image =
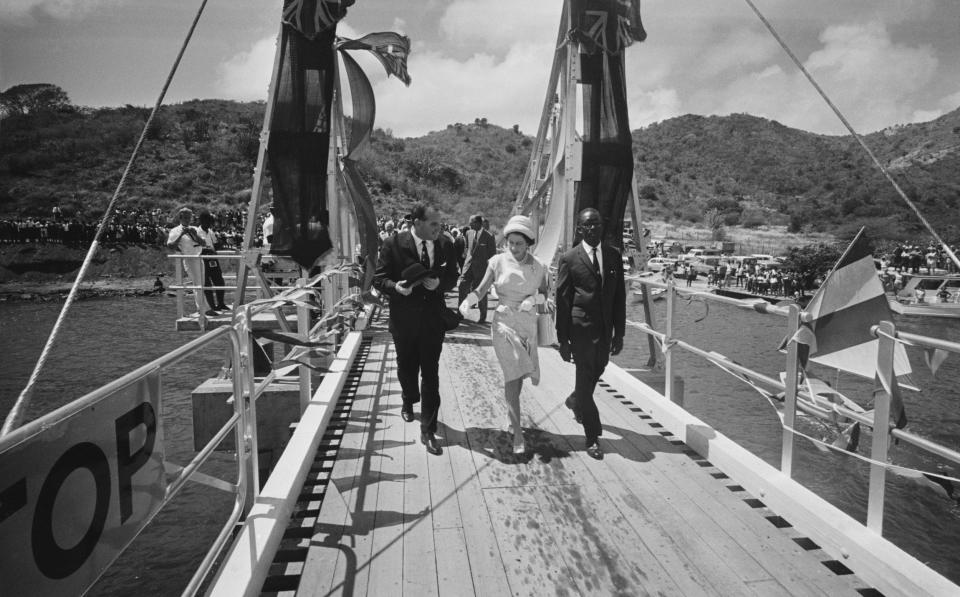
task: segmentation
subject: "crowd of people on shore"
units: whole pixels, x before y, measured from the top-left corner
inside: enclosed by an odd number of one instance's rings
[[[59,244],[79,248],[87,247],[93,241],[100,221],[65,215],[59,208],[55,208],[49,217],[24,217],[0,219],[0,244]],[[125,245],[138,245],[162,247],[166,244],[168,230],[171,226],[169,213],[160,209],[147,210],[135,209],[116,209],[101,238],[101,244],[108,246]],[[235,209],[209,212],[225,246],[234,248],[242,245],[246,216],[246,210]],[[259,222],[257,235],[258,239],[262,238]]]
[[[904,274],[912,274],[957,273],[958,269],[942,245],[931,242],[925,245],[919,241],[914,241],[909,243],[898,243],[880,256],[880,266],[881,272],[893,274],[897,272]],[[956,255],[960,247],[950,245],[950,249]]]

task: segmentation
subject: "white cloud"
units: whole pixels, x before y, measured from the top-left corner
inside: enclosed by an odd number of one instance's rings
[[[377,127],[392,129],[396,136],[415,136],[459,122],[472,123],[475,118],[487,118],[489,122],[506,127],[518,124],[526,134],[536,133],[553,53],[553,44],[523,44],[513,46],[502,61],[489,54],[477,54],[464,61],[455,60],[435,52],[423,52],[410,55],[409,69],[413,82],[409,89],[393,79],[387,81],[380,76],[374,85],[377,102]]]
[[[762,43],[760,38],[748,33],[740,35],[733,34],[713,52],[706,52],[698,62],[688,56],[672,66],[680,69],[680,76],[668,72],[658,84],[663,88],[675,87],[681,95],[683,111],[705,114],[725,114],[743,112],[778,120],[786,125],[820,133],[845,134],[846,130],[802,74],[791,64],[785,61],[777,48]],[[921,101],[924,86],[934,77],[939,64],[935,52],[928,46],[910,46],[893,43],[885,26],[877,21],[865,24],[836,25],[825,28],[819,38],[820,46],[805,59],[804,65],[859,133],[882,129],[891,123],[916,121],[916,107]],[[749,64],[720,63],[712,56],[716,53],[745,56],[737,48],[743,49],[753,43],[757,58]],[[684,85],[684,80],[696,81],[696,85]]]
[[[958,91],[940,99],[938,105],[942,112],[948,112],[960,108],[960,91]]]
[[[0,5],[0,23],[9,23],[19,25],[32,25],[35,21],[35,17],[43,15],[58,19],[78,18],[105,4],[118,4],[123,0],[4,0]]]
[[[455,0],[445,7],[439,26],[442,39],[415,39],[408,67],[414,83],[408,88],[384,75],[381,65],[364,53],[353,53],[373,82],[378,103],[377,126],[392,129],[398,136],[414,136],[479,117],[506,127],[517,124],[529,135],[536,131],[553,57],[559,10],[553,0]],[[789,126],[822,133],[845,134],[843,126],[749,10],[691,0],[652,0],[644,3],[644,16],[650,39],[627,50],[628,101],[633,128],[686,113],[721,114],[745,112],[777,120]],[[907,18],[918,18],[930,10],[930,0],[872,0],[868,3],[813,0],[802,11],[786,0],[767,0],[765,10],[817,80],[860,132],[878,130],[893,123],[916,122],[958,107],[960,91],[936,101],[948,88],[931,97],[927,87],[943,66],[934,49],[920,42],[895,41],[885,23]],[[220,67],[218,81],[221,95],[240,100],[265,98],[275,49],[273,37],[257,41],[250,49],[231,58]],[[393,17],[392,30],[405,32],[408,14]],[[349,38],[359,35],[344,22],[338,31]],[[855,7],[874,21],[852,20]]]
[[[548,39],[555,42],[560,20],[562,4],[551,0],[454,0],[440,19],[440,29],[444,36],[454,43],[479,43],[490,50],[498,53],[505,48],[512,48],[516,43],[539,42]]]
[[[217,89],[220,97],[243,101],[266,100],[275,56],[277,39],[274,35],[255,42],[251,49],[231,57],[218,68]]]

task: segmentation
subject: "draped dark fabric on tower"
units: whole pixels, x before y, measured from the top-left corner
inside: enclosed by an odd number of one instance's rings
[[[572,0],[574,28],[570,35],[581,44],[583,51],[580,55],[583,91],[583,147],[581,180],[576,189],[575,213],[589,206],[599,210],[604,223],[604,241],[612,246],[620,248],[622,244],[623,215],[632,190],[633,176],[632,138],[630,131],[625,86],[624,51],[632,42],[645,40],[646,34],[639,19],[639,0],[624,2],[617,0]]]
[[[267,151],[267,158],[271,176],[275,214],[274,231],[271,252],[290,256],[303,267],[310,267],[324,253],[332,247],[329,231],[329,215],[327,197],[327,165],[330,142],[330,114],[336,64],[334,53],[335,26],[309,39],[287,23],[282,28],[279,65]]]

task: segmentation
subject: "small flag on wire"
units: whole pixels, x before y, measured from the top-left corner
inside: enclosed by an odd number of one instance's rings
[[[374,32],[355,40],[343,38],[338,38],[337,49],[346,50],[361,49],[371,51],[384,67],[388,74],[396,77],[402,81],[405,85],[410,86],[411,80],[407,68],[407,60],[411,49],[409,37],[393,32]]]
[[[871,327],[884,320],[892,321],[892,313],[873,260],[867,237],[861,229],[804,310],[811,321],[804,323],[791,340],[798,342],[798,350],[803,365],[802,353],[808,351],[810,361],[863,377],[877,380],[891,397],[891,416],[899,429],[907,423],[897,377],[909,375],[912,370],[904,346],[898,342],[895,347],[893,373],[889,381],[877,371],[879,340],[871,334]]]

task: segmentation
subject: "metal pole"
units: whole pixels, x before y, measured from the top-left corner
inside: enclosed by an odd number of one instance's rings
[[[300,408],[301,414],[306,410],[311,398],[311,371],[309,367],[304,366],[300,366],[299,369]],[[309,341],[310,323],[310,311],[306,306],[298,305],[297,308],[298,330],[300,338],[306,341]],[[300,288],[305,287],[306,278],[299,278],[296,285]]]
[[[787,346],[786,374],[783,413],[783,424],[781,450],[781,470],[788,478],[792,476],[792,470],[794,439],[794,435],[789,429],[795,428],[796,418],[797,382],[799,368],[798,359],[798,347],[796,342],[790,341]],[[800,308],[796,305],[790,305],[787,320],[787,338],[792,338],[799,327]]]
[[[874,462],[881,463],[887,462],[889,443],[889,425],[891,396],[883,387],[892,387],[895,382],[894,357],[896,330],[892,322],[882,321],[878,327],[879,344],[877,362],[877,372],[883,382],[875,393],[873,436],[871,451],[871,458]],[[886,467],[881,464],[871,464],[868,500],[867,527],[879,535],[882,533],[885,492]]]
[[[667,398],[672,401],[674,396],[674,374],[672,342],[675,305],[675,291],[673,278],[671,277],[667,284],[666,296],[667,306],[665,329],[665,334],[663,342],[665,381],[665,388],[664,393]]]

